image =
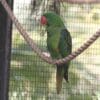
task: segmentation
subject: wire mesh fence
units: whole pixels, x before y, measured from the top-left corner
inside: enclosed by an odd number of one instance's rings
[[[15,26],[13,26],[12,45],[11,65],[10,69],[10,73],[9,94],[9,100],[99,100],[100,98],[100,71],[99,73],[100,67],[100,60],[99,62],[100,56],[100,39],[99,39],[81,55],[72,61],[69,70],[69,83],[66,83],[63,79],[63,84],[61,93],[58,95],[56,92],[56,67],[45,62],[40,59],[30,48],[26,43],[23,38],[19,33]],[[73,51],[75,50],[86,40],[94,33],[99,29],[100,23],[100,4],[96,5],[97,4],[86,4],[82,5],[74,4],[62,3],[58,6],[56,6],[57,11],[59,11],[60,15],[66,26],[66,27],[70,32],[72,37],[73,45]],[[47,49],[46,38],[47,38],[45,30],[40,28],[39,20],[41,13],[51,10],[53,1],[50,3],[45,0],[44,4],[43,2],[44,0],[38,1],[40,0],[34,1],[36,0],[30,1],[32,0],[21,0],[19,1],[15,0],[14,3],[14,13],[23,26],[28,32],[30,36],[34,39],[38,46],[42,49],[45,54],[47,54],[48,50]],[[45,33],[44,35],[42,34],[41,36],[41,33]],[[44,9],[42,8],[44,5]],[[40,31],[43,30],[43,32]]]

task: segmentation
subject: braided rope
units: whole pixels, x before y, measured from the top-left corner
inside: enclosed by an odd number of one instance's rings
[[[49,57],[45,56],[39,48],[40,47],[37,47],[36,43],[30,38],[28,34],[23,28],[17,19],[12,12],[9,6],[5,0],[0,0],[1,3],[10,17],[13,22],[19,31],[22,36],[23,36],[25,40],[30,46],[35,53],[45,61],[48,63],[53,64],[61,64],[69,61],[73,59],[79,55],[84,51],[93,43],[97,40],[98,37],[99,39],[100,35],[100,29],[94,34],[80,47],[75,51],[71,53],[71,54],[66,57],[62,59],[57,60],[53,60]]]

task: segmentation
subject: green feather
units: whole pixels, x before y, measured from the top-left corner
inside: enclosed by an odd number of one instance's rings
[[[47,46],[52,58],[55,59],[59,59],[65,57],[71,53],[72,49],[72,42],[70,34],[67,29],[66,29],[64,24],[60,17],[56,14],[51,12],[50,13],[46,13],[42,15],[45,16],[47,19],[47,24],[46,28],[47,32]],[[70,62],[60,65],[57,65],[56,79],[56,83],[57,93],[59,94],[61,90],[63,78],[67,81],[68,81],[68,70]]]

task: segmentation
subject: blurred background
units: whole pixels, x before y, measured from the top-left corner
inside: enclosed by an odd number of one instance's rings
[[[69,83],[66,83],[64,79],[63,81],[63,85],[62,89],[61,94],[57,95],[56,90],[56,67],[45,62],[40,59],[31,49],[28,44],[27,44],[14,25],[13,26],[12,45],[11,62],[10,73],[9,94],[9,100],[100,100],[100,39],[99,39],[93,44],[83,53],[71,62],[71,64],[69,70]],[[52,11],[54,11],[60,15],[66,26],[66,27],[70,32],[72,37],[73,45],[73,51],[74,51],[79,47],[91,36],[100,28],[100,4],[71,4],[63,2],[55,2],[51,0],[14,0],[14,10],[13,10],[15,15],[23,26],[26,29],[30,36],[45,53],[48,52],[46,45],[46,37],[47,39],[46,33],[44,28],[40,29],[39,19],[41,15],[45,12]],[[41,36],[41,33],[45,33],[44,35],[42,34]]]

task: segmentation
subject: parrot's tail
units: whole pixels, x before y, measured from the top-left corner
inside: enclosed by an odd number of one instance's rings
[[[61,93],[59,92],[61,91],[63,78],[67,81],[65,82],[68,82],[68,73],[69,63],[66,64],[58,65],[57,66],[56,79],[56,84],[57,94]]]
[[[68,79],[68,72],[67,70],[64,74],[64,79],[67,81],[65,82],[69,82]]]
[[[64,71],[64,78],[68,84],[69,80],[68,79],[68,71],[70,62],[69,62],[66,64],[63,65],[67,67],[63,67],[65,68]]]
[[[61,66],[57,65],[56,80],[56,84],[57,94],[59,94],[61,90],[62,86],[62,81],[64,76],[63,72],[64,70],[63,66],[59,65]]]

